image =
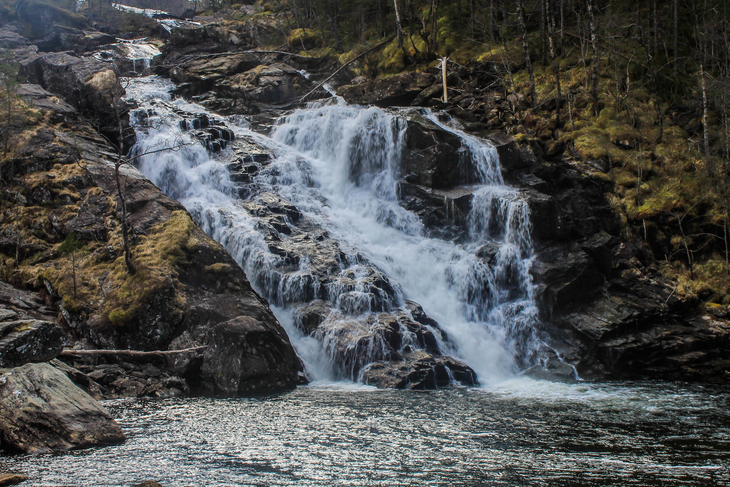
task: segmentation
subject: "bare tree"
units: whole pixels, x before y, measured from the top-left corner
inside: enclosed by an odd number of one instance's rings
[[[537,96],[533,69],[530,54],[530,46],[527,34],[527,30],[524,15],[524,9],[522,0],[517,0],[517,13],[519,26],[522,34],[522,41],[525,58],[526,67],[528,71],[531,101],[531,106],[536,109],[537,106]]]
[[[595,111],[598,107],[598,97],[599,67],[600,63],[598,53],[598,45],[596,21],[594,14],[594,0],[586,0],[590,37],[593,55],[591,76],[592,82],[591,92]]]

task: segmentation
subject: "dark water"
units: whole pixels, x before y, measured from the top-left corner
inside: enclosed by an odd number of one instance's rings
[[[430,392],[384,391],[344,384],[303,388],[274,398],[229,400],[193,399],[118,402],[106,404],[129,435],[125,445],[55,455],[0,457],[0,470],[20,471],[32,478],[26,485],[120,486],[152,478],[166,486],[255,485],[375,485],[657,485],[730,485],[730,414],[727,390],[676,384],[559,384],[522,379],[483,389],[465,389]]]

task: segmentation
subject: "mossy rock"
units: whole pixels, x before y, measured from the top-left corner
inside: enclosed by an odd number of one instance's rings
[[[321,47],[322,43],[321,37],[313,29],[305,28],[299,28],[291,31],[287,38],[287,43],[292,47],[296,49],[301,48],[305,50],[315,49],[316,48]]]

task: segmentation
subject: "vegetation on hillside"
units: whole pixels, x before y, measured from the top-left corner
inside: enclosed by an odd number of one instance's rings
[[[730,305],[730,50],[730,5],[721,0],[683,0],[634,2],[626,0],[360,0],[272,0],[258,3],[267,17],[277,19],[293,48],[337,55],[342,63],[391,36],[391,43],[367,56],[355,69],[361,74],[382,78],[405,71],[434,69],[442,56],[448,56],[452,66],[463,65],[479,71],[486,63],[501,71],[503,96],[516,95],[514,116],[506,119],[503,128],[522,143],[539,144],[549,153],[561,155],[585,172],[606,183],[612,203],[624,222],[625,235],[652,250],[658,268],[678,282],[676,292]],[[215,2],[220,15],[231,17],[241,6]]]

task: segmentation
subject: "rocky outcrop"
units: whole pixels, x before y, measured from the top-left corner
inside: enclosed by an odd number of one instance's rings
[[[540,311],[539,332],[548,346],[538,354],[540,365],[527,372],[534,376],[572,379],[577,374],[584,378],[647,378],[719,380],[727,373],[729,363],[725,358],[730,336],[724,310],[719,316],[702,312],[689,303],[673,296],[674,287],[654,270],[650,253],[622,237],[617,217],[606,199],[606,182],[554,156],[563,151],[537,143],[519,145],[512,138],[501,133],[482,131],[498,152],[504,180],[518,188],[530,207],[532,236],[535,241],[535,258],[531,269]],[[418,215],[432,236],[455,240],[463,240],[472,198],[470,183],[474,182],[474,168],[464,162],[459,139],[416,114],[409,117],[404,139],[403,169],[399,186],[400,204]],[[351,102],[387,105],[408,103],[434,105],[436,100],[423,94],[411,100],[417,90],[408,86],[409,75],[402,75],[396,80],[376,80],[341,88],[339,93]],[[445,107],[460,117],[461,101],[471,99],[467,122],[480,112],[474,97],[483,95],[472,87]],[[488,263],[493,260],[495,251],[486,244],[477,255]],[[521,107],[519,99],[502,101],[512,107],[505,110],[504,116]],[[464,80],[474,75],[466,73]]]
[[[441,91],[440,87],[429,96],[424,92],[437,83],[438,78],[432,74],[413,72],[411,73],[404,73],[380,80],[369,80],[359,84],[342,86],[338,91],[338,95],[343,97],[347,102],[364,105],[373,105],[381,107],[400,106],[408,106],[420,97],[419,103]]]
[[[64,340],[61,330],[54,324],[48,321],[32,320],[23,320],[21,321],[6,321],[0,322],[0,367],[5,368],[18,366],[30,362],[45,362],[57,357],[63,348]]]
[[[116,94],[118,82],[117,76],[108,64],[89,58],[82,58],[66,53],[48,53],[40,56],[22,67],[30,82],[39,85],[43,88],[59,96],[88,116],[93,119],[105,119],[112,116],[112,99]]]
[[[533,236],[536,240],[535,261],[531,271],[537,287],[542,332],[553,351],[547,352],[547,357],[556,352],[563,363],[572,365],[580,377],[591,379],[630,379],[651,378],[697,380],[722,380],[730,364],[724,352],[730,345],[730,325],[724,318],[705,313],[693,303],[676,298],[673,286],[654,269],[651,255],[640,246],[622,238],[617,218],[606,199],[606,192],[601,181],[557,159],[538,157],[534,148],[516,145],[500,136],[497,147],[506,160],[505,179],[523,188],[531,210]],[[574,372],[557,367],[546,375],[571,377]]]
[[[422,389],[433,389],[451,386],[455,380],[463,385],[477,385],[476,375],[470,368],[448,356],[435,357],[421,350],[408,352],[402,360],[389,363],[377,362],[369,364],[361,373],[360,377],[363,383],[376,386],[380,388],[409,389],[415,390]]]
[[[14,152],[14,158],[1,168],[17,198],[2,204],[0,216],[1,235],[9,235],[4,251],[13,256],[17,250],[21,263],[13,272],[15,284],[44,291],[48,301],[61,310],[61,324],[71,344],[84,342],[83,348],[162,350],[175,348],[174,339],[186,335],[198,345],[207,345],[211,328],[217,324],[246,315],[271,332],[265,337],[281,356],[295,356],[289,341],[264,300],[254,292],[241,269],[223,249],[194,225],[183,206],[166,197],[131,165],[120,167],[136,274],[125,271],[120,237],[121,207],[114,165],[114,149],[79,119],[70,119],[62,123],[72,125],[73,136],[66,131],[67,125],[47,125],[29,128],[26,139]],[[143,366],[128,367],[111,359],[109,371],[95,373],[87,359],[72,359],[77,368],[89,372],[88,380],[99,385],[101,394],[166,396],[214,390],[200,378],[200,364],[181,378],[163,362],[148,370]],[[263,375],[240,378],[240,391],[255,389],[258,394],[291,388],[299,379],[300,363],[290,360],[280,364],[265,358],[266,346],[256,346],[250,358],[272,367],[264,381]],[[73,60],[65,74],[80,82],[85,79],[85,73],[106,73]],[[210,125],[204,138],[211,150],[233,138]],[[84,253],[61,253],[58,245],[73,233]],[[38,66],[50,86],[58,86],[54,68],[46,69],[47,57]],[[22,221],[21,235],[16,236],[16,221]]]
[[[201,377],[205,387],[209,387],[212,395],[231,396],[251,395],[289,390],[302,380],[290,371],[302,369],[299,360],[290,345],[283,331],[247,316],[242,316],[214,326],[209,332],[208,347],[203,356]]]
[[[0,369],[0,423],[0,448],[6,452],[36,453],[112,444],[123,442],[125,437],[120,427],[103,407],[75,385],[61,372],[47,364],[28,364],[12,369]]]

